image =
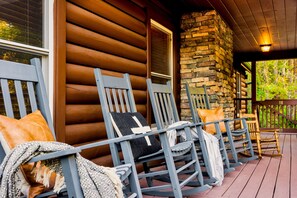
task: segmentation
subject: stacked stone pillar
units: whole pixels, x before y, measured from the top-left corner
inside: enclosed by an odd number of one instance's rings
[[[225,117],[233,117],[234,109],[234,104],[233,99],[235,96],[235,73],[233,69],[233,32],[217,13],[215,10],[210,11],[196,12],[188,14],[182,16],[181,25],[182,32],[181,35],[180,60],[181,70],[180,68],[181,80],[181,120],[191,120],[191,114],[184,85],[187,83],[192,87],[199,87],[203,85],[207,85],[208,92],[210,96],[211,107],[214,108],[220,106],[224,108]]]

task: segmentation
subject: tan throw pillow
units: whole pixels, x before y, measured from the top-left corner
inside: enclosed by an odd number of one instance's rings
[[[222,107],[219,107],[215,109],[197,109],[199,117],[200,117],[202,122],[206,123],[207,122],[211,122],[220,120],[224,119],[224,113]],[[215,125],[213,124],[209,124],[204,126],[204,130],[211,134],[215,134],[216,132]],[[220,122],[219,124],[221,132],[226,132],[226,130],[224,122]]]
[[[1,144],[7,147],[5,153],[12,149],[17,145],[25,142],[32,141],[55,141],[55,140],[48,126],[46,121],[39,110],[38,110],[26,116],[19,120],[0,115],[0,130],[2,138],[1,138]],[[33,168],[33,164],[27,164],[22,166],[22,170],[25,178],[30,185],[28,195],[31,198],[32,198],[41,193],[45,190],[45,186],[38,182],[36,182],[34,174],[31,172]],[[55,180],[52,177],[51,180]]]

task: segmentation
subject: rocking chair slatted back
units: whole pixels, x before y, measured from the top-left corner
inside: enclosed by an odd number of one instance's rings
[[[39,59],[36,58],[31,60],[31,65],[27,65],[24,68],[24,64],[5,61],[0,60],[0,82],[5,111],[6,116],[13,118],[19,118],[23,117],[29,113],[33,112],[38,109],[41,111],[48,124],[55,138],[54,130],[48,103],[49,105],[46,92],[44,88],[45,86],[42,73]],[[16,98],[17,105],[12,103]]]
[[[151,101],[155,101],[157,102],[152,102],[152,105],[156,121],[157,127],[159,129],[163,129],[168,127],[169,125],[179,121],[178,111],[177,110],[176,105],[172,105],[172,104],[176,104],[175,101],[174,97],[172,94],[170,82],[167,82],[166,86],[162,84],[148,83],[148,88],[150,92],[151,90],[150,97],[152,98]]]
[[[119,78],[110,76],[101,75],[101,70],[95,69],[94,74],[95,72],[96,82],[101,85],[97,86],[98,92],[101,96],[100,98],[102,111],[103,111],[104,122],[109,130],[113,130],[107,133],[108,139],[112,139],[117,137],[117,136],[113,128],[111,120],[108,116],[110,116],[108,112],[116,112],[120,113],[131,112],[136,112],[136,107],[128,74],[123,74],[123,78]],[[120,151],[119,145],[114,144],[110,144],[110,147],[113,163],[116,166],[121,164],[119,154],[119,149]],[[103,106],[102,104],[107,104]]]
[[[0,60],[0,87],[1,85],[0,97],[3,101],[3,111],[1,108],[1,114],[13,118],[19,119],[37,110],[40,110],[48,125],[55,139],[55,134],[50,112],[49,105],[41,68],[40,60],[37,58],[31,59],[31,65]],[[73,155],[67,156],[59,156],[64,159],[61,162],[67,187],[61,191],[67,191],[68,196],[73,197],[83,197],[81,189],[76,165],[74,161],[73,162],[75,153]],[[0,161],[2,162],[6,154],[1,144],[0,147]],[[57,194],[52,191],[37,196],[40,197],[47,197]],[[55,157],[55,153],[51,153],[52,155],[52,157]],[[34,162],[34,158],[30,161]]]
[[[209,109],[211,108],[208,94],[207,95],[206,85],[204,85],[201,87],[190,87],[187,83],[186,86],[186,90],[189,101],[190,99],[189,103],[192,115],[193,121],[194,122],[199,122],[201,121],[198,115],[197,109],[199,108],[202,109]]]
[[[131,86],[127,81],[128,76],[125,73],[124,78],[120,78],[103,76],[101,84],[102,83],[103,83],[105,87],[105,91],[107,96],[107,100],[110,112],[135,112],[136,110],[134,99],[129,92],[132,92],[129,86]]]

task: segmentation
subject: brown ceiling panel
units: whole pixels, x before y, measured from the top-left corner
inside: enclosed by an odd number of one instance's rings
[[[297,50],[297,0],[176,0],[178,8],[175,8],[181,12],[181,13],[191,11],[198,11],[202,9],[215,9],[229,25],[234,32],[234,51],[239,53],[250,52],[260,52],[259,44],[272,43],[271,51],[276,51]]]

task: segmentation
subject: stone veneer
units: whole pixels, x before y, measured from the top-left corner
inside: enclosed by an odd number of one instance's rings
[[[234,109],[233,99],[235,96],[235,73],[233,70],[233,32],[217,13],[217,12],[213,10],[211,11],[195,12],[188,14],[182,16],[181,25],[182,32],[181,35],[180,60],[181,70],[180,68],[181,80],[181,120],[191,120],[191,114],[185,88],[185,83],[189,83],[190,87],[198,87],[204,84],[207,85],[208,93],[210,96],[211,107],[214,108],[220,105],[224,108],[225,117],[233,117]]]

